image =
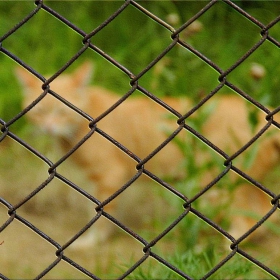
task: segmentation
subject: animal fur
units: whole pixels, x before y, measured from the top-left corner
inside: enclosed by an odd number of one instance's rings
[[[113,111],[97,123],[97,127],[112,137],[141,159],[145,158],[167,138],[169,134],[177,128],[176,118],[172,119],[170,113],[147,97],[135,97],[131,96]],[[76,164],[80,165],[86,172],[89,179],[95,183],[96,187],[95,196],[101,201],[107,199],[135,175],[137,162],[117,148],[111,143],[95,132],[71,157]],[[204,106],[214,105],[212,109],[202,122],[200,133],[218,147],[230,155],[234,153],[251,139],[266,123],[264,113],[257,109],[257,121],[254,131],[248,119],[248,102],[236,95],[224,95],[214,98],[214,102],[210,100]],[[72,110],[49,94],[27,114],[29,121],[57,138],[65,153],[74,146],[90,132],[89,121]],[[104,88],[88,85],[91,79],[93,67],[92,63],[86,62],[77,69],[74,73],[61,75],[50,84],[50,88],[71,103],[93,118],[96,118],[119,100],[120,96]],[[182,162],[187,161],[179,145],[173,141],[168,144],[153,158],[145,164],[145,168],[161,178],[169,177],[174,179],[183,178],[187,182],[189,174],[187,170],[183,168]],[[259,147],[253,162],[243,170],[256,180],[262,182],[265,176],[279,161],[280,132],[261,136],[255,144]],[[271,209],[270,197],[245,181],[231,194],[231,207],[238,210],[251,211],[262,216]],[[24,92],[23,108],[32,103],[42,92],[42,82],[21,68],[17,68],[17,75],[23,86]],[[183,142],[186,149],[192,150],[198,167],[210,160],[208,155],[199,148],[191,145],[189,132],[184,131],[176,138]],[[235,214],[232,220],[232,228],[231,233],[237,238],[257,222],[240,214]],[[164,102],[182,114],[186,113],[194,106],[188,98],[163,98]],[[86,239],[81,239],[80,244],[88,245],[98,240],[106,240],[112,232],[105,226],[96,233],[89,233]],[[206,186],[213,178],[213,174],[218,174],[215,168],[201,174],[201,186]],[[116,211],[116,203],[112,202],[105,206],[105,211]],[[232,162],[240,162],[240,166],[247,165],[243,155]],[[216,194],[216,203],[220,200],[223,192]],[[229,175],[232,181],[237,180],[235,175]]]

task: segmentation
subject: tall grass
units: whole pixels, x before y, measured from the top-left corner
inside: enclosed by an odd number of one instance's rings
[[[170,32],[137,10],[133,7],[128,7],[125,11],[93,38],[92,42],[136,74],[141,70],[170,43]],[[9,50],[35,69],[44,74],[50,74],[55,72],[71,58],[82,46],[82,37],[44,11],[40,11],[30,21],[3,42],[3,46]],[[224,70],[229,67],[260,39],[258,28],[232,9],[223,3],[217,3],[200,18],[203,28],[195,34],[188,36],[186,31],[181,34],[181,38],[196,48]],[[178,46],[173,49],[159,64],[158,69],[152,69],[140,80],[140,84],[158,95],[187,95],[196,99],[212,90],[218,83],[218,74],[203,62],[188,51]],[[275,94],[279,87],[279,79],[275,73],[279,72],[279,50],[267,41],[263,47],[250,57],[233,72],[229,75],[228,80],[256,98],[269,104],[274,104],[279,101],[279,95]],[[79,3],[70,1],[46,1],[45,3],[60,13],[84,31],[89,32],[94,29],[112,14],[123,3],[118,1],[107,2],[91,1],[83,1]],[[13,69],[16,64],[1,54],[0,59],[1,67],[0,71],[1,77],[0,114],[5,119],[9,119],[19,110],[21,95],[14,76]],[[196,13],[206,2],[147,1],[140,3],[167,22],[169,14],[176,14],[176,21],[171,23],[177,28]],[[96,65],[96,76],[94,81],[119,92],[128,87],[128,80],[110,64],[94,52],[88,51],[81,59],[92,59]],[[0,34],[4,34],[31,11],[35,7],[31,1],[18,2],[14,1],[0,2]],[[267,23],[277,16],[276,3],[262,1],[262,5],[240,4]],[[270,77],[259,81],[254,80],[249,73],[250,66],[254,62],[263,65]],[[271,29],[271,34],[276,36],[279,32],[279,24]]]
[[[135,74],[137,74],[144,68],[171,43],[171,33],[132,6],[128,8],[103,30],[91,39],[93,43]],[[3,46],[36,70],[43,74],[53,74],[67,62],[82,46],[82,37],[44,11],[40,11],[32,19],[3,42]],[[202,28],[194,34],[183,32],[179,36],[225,70],[233,64],[260,39],[259,29],[224,3],[220,2],[204,14],[199,20]],[[153,68],[140,79],[139,83],[157,96],[187,96],[198,101],[217,86],[219,74],[189,51],[180,46],[176,46]],[[272,44],[266,41],[262,47],[229,75],[228,80],[265,104],[279,104],[280,79],[278,78],[280,69],[280,51]],[[167,260],[194,278],[202,277],[206,273],[225,256],[225,249],[220,247],[220,251],[214,251],[214,244],[207,244],[201,239],[204,232],[209,231],[209,227],[193,216],[182,221],[179,225],[180,230],[174,233],[179,239],[179,244],[175,251],[168,255]],[[116,1],[43,1],[84,31],[89,33],[110,16],[124,2]],[[15,63],[0,52],[0,118],[8,121],[21,110],[21,90],[14,74]],[[203,1],[140,1],[141,4],[165,21],[170,21],[170,15],[175,16],[170,24],[177,28],[190,18],[207,3]],[[103,58],[89,49],[78,61],[89,60],[94,61],[96,70],[93,82],[122,94],[129,89],[129,78]],[[31,1],[0,1],[0,37],[27,15],[35,7]],[[215,274],[213,279],[246,278],[266,277],[258,270],[252,269],[252,264],[237,256]],[[240,2],[236,3],[265,23],[269,22],[278,15],[278,3],[269,1],[251,2]],[[140,266],[128,279],[177,279],[177,275],[162,266],[147,263],[144,267]],[[266,69],[267,75],[262,79],[255,80],[250,74],[250,69],[253,63],[258,63]],[[195,186],[199,176],[194,161],[189,160],[186,167],[194,177],[190,181]],[[18,132],[24,131],[28,125],[21,119],[11,128]],[[280,31],[279,24],[271,29],[271,35],[277,37]],[[167,237],[167,243],[174,237],[173,232]],[[216,208],[211,215],[216,216],[220,209]],[[212,232],[217,241],[222,239]],[[123,271],[130,264],[124,264]],[[199,127],[202,123],[194,123]],[[176,199],[171,205],[178,203]],[[197,244],[203,246],[202,251]],[[222,91],[229,92],[228,88]]]

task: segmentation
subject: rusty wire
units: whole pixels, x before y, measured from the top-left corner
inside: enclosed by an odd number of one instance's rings
[[[246,12],[236,4],[229,0],[222,0],[228,6],[240,13],[259,28],[260,40],[232,65],[224,70],[181,38],[180,33],[185,30],[188,26],[206,12],[219,1],[215,0],[210,1],[196,14],[180,27],[176,29],[143,7],[140,2],[129,0],[125,1],[110,17],[91,32],[87,33],[69,21],[45,4],[43,0],[35,0],[36,7],[26,17],[0,38],[0,51],[25,68],[42,81],[43,92],[35,101],[10,120],[6,122],[0,118],[1,129],[0,142],[6,137],[10,137],[46,163],[49,167],[48,171],[49,175],[47,179],[24,199],[17,204],[13,205],[0,197],[0,204],[7,208],[8,218],[3,225],[0,225],[0,232],[4,230],[16,219],[56,247],[56,259],[34,279],[40,279],[56,266],[60,261],[64,261],[83,273],[93,279],[100,279],[99,277],[81,266],[63,253],[65,249],[102,216],[106,218],[123,229],[126,233],[139,241],[143,246],[144,255],[118,279],[123,279],[149,258],[153,258],[185,279],[192,279],[188,272],[181,270],[153,252],[152,247],[158,242],[184,218],[190,213],[201,219],[219,232],[226,238],[231,241],[231,252],[208,272],[202,279],[207,279],[219,269],[237,253],[249,260],[275,278],[280,279],[280,275],[238,247],[239,243],[267,220],[279,207],[279,195],[275,194],[233,165],[233,159],[237,157],[256,141],[271,126],[280,127],[272,117],[280,110],[280,106],[271,112],[264,106],[256,101],[250,96],[234,85],[227,81],[227,76],[259,48],[264,42],[269,41],[279,47],[280,43],[269,34],[269,29],[280,21],[279,17],[265,25]],[[68,68],[71,64],[81,56],[89,48],[112,63],[130,79],[131,89],[115,104],[95,119],[89,116],[49,89],[49,84]],[[140,79],[171,50],[178,44],[198,57],[218,72],[217,78],[219,85],[184,116],[140,85]],[[267,124],[247,143],[232,155],[228,155],[217,147],[197,131],[184,122],[224,86],[227,86],[261,110],[267,115]],[[137,174],[119,190],[104,201],[100,201],[72,182],[57,172],[56,168],[81,146],[93,133],[98,133],[124,152],[136,162]],[[188,198],[145,168],[145,164],[176,136],[182,130],[187,130],[223,157],[225,168],[213,181],[192,198]],[[231,235],[201,213],[192,207],[192,203],[201,196],[230,170],[234,171],[270,196],[273,204],[270,211],[254,226],[236,241]],[[123,102],[133,93],[136,89],[166,109],[177,118],[178,128],[160,145],[144,159],[140,158],[105,132],[98,128],[98,122]],[[9,131],[9,127],[16,122],[38,103],[43,99],[46,94],[50,94],[74,110],[89,122],[90,132],[66,154],[55,163],[51,162],[46,156],[41,154],[15,134]],[[82,47],[63,67],[47,80],[18,57],[5,48],[5,40],[12,35],[42,9],[59,20],[81,36]],[[114,199],[135,181],[143,173],[160,184],[163,188],[167,189],[185,201],[182,213],[164,230],[151,241],[147,241],[129,228],[104,211],[103,207]],[[129,6],[134,7],[169,31],[171,43],[139,73],[133,73],[101,49],[92,43],[95,35],[101,32],[103,28],[112,22]],[[55,178],[58,178],[89,199],[96,205],[96,214],[86,226],[65,244],[61,245],[37,228],[24,218],[17,214],[17,209],[28,201]],[[0,278],[7,279],[6,275],[2,275],[0,266]]]

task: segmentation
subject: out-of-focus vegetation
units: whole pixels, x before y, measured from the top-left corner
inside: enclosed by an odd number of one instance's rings
[[[170,32],[130,5],[125,11],[120,14],[117,18],[91,39],[93,43],[136,75],[144,68],[171,43]],[[36,70],[43,74],[52,74],[64,65],[82,46],[82,37],[45,11],[40,10],[30,21],[2,42],[2,46],[10,51]],[[226,4],[221,2],[215,5],[199,18],[200,28],[194,32],[183,31],[180,36],[183,40],[194,47],[224,70],[228,68],[250,49],[260,38],[260,29]],[[198,99],[203,95],[211,91],[218,83],[219,74],[187,50],[177,45],[159,64],[152,69],[140,80],[140,84],[157,95],[185,95]],[[279,103],[279,96],[276,92],[279,88],[279,52],[276,46],[269,42],[265,42],[258,50],[228,76],[228,81],[238,86],[247,93],[268,104],[273,105]],[[45,3],[73,23],[79,28],[89,33],[105,20],[123,3],[119,1],[104,2],[96,1],[83,1],[79,3],[71,1],[46,1]],[[199,11],[207,3],[203,1],[191,1],[187,2],[177,1],[139,1],[142,5],[175,28],[177,28]],[[13,70],[16,64],[1,53],[0,58],[1,91],[0,98],[0,116],[6,121],[19,111],[21,95]],[[87,51],[77,63],[89,58],[97,64],[94,82],[110,88],[121,94],[127,90],[129,81],[119,70],[92,51]],[[35,8],[33,1],[1,1],[0,6],[0,34],[3,35]],[[277,4],[270,1],[250,2],[236,2],[263,23],[267,24],[278,15],[279,11]],[[262,65],[266,71],[266,76],[262,79],[256,80],[249,74],[253,62]],[[280,27],[277,23],[270,31],[271,36],[278,37]]]
[[[225,3],[219,2],[199,18],[191,28],[182,31],[180,38],[195,48],[225,71],[261,39],[259,28]],[[170,32],[131,5],[111,22],[90,41],[136,75],[142,70],[172,42]],[[8,50],[40,73],[52,75],[66,63],[83,45],[81,36],[42,9],[32,19],[2,42],[2,47]],[[217,86],[219,74],[189,51],[180,46],[176,46],[148,72],[139,80],[139,84],[154,94],[160,96],[187,96],[198,101]],[[266,105],[280,105],[279,91],[280,51],[276,46],[267,41],[244,62],[228,75],[227,80]],[[167,258],[172,263],[196,278],[200,277],[220,261],[220,252],[212,252],[213,244],[207,244],[204,251],[195,244],[201,231],[206,231],[206,225],[197,219],[189,218],[183,226],[193,234],[185,235],[183,231],[179,235],[184,244],[173,254],[166,250]],[[97,27],[122,5],[123,1],[44,1],[44,3],[63,16],[88,34]],[[0,118],[7,121],[21,111],[22,90],[17,81],[14,71],[17,64],[0,51]],[[207,1],[138,1],[143,6],[176,29],[193,16],[206,5]],[[123,94],[129,90],[129,78],[125,74],[92,50],[88,50],[71,66],[72,70],[84,60],[92,60],[95,64],[95,75],[92,83],[111,89],[118,94]],[[35,8],[34,1],[0,1],[0,38]],[[270,1],[235,1],[239,6],[266,25],[279,15],[279,3]],[[258,269],[256,274],[250,263],[239,260],[233,261],[215,276],[222,279],[227,277],[240,278],[264,277]],[[176,277],[166,269],[152,267],[138,269],[131,277],[144,279]],[[24,133],[28,126],[22,118],[12,126],[11,130],[18,134]],[[11,274],[11,277],[26,277],[36,275],[30,263],[21,274]],[[67,268],[57,269],[54,277],[82,277],[68,272]],[[277,24],[268,32],[279,41],[280,24]],[[24,185],[28,185],[28,179],[21,173],[18,179]],[[13,169],[14,159],[5,160],[6,167]],[[256,76],[254,70],[256,66],[263,71],[260,76]],[[12,272],[14,264],[7,260],[6,264]],[[91,255],[85,262],[90,267]],[[129,264],[125,263],[120,271],[125,270]],[[16,148],[13,153],[16,158],[18,150]],[[225,87],[221,92],[230,92]],[[4,162],[0,154],[1,167]],[[216,244],[221,240],[213,233],[217,239]],[[16,168],[20,167],[21,163],[17,163]],[[185,252],[178,256],[178,251]],[[153,228],[157,229],[156,221]],[[42,246],[42,251],[48,249]],[[107,277],[114,277],[110,273]],[[173,239],[173,235],[167,242]],[[10,155],[5,153],[6,158]],[[13,258],[15,253],[11,252]]]

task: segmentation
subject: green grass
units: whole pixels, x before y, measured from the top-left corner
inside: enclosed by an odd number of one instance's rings
[[[131,6],[95,36],[91,39],[93,43],[136,75],[141,71],[171,43],[170,32],[136,9]],[[82,46],[82,37],[43,10],[3,42],[3,46],[36,70],[43,74],[52,74],[64,65]],[[224,70],[232,65],[260,39],[259,29],[224,3],[220,2],[215,5],[199,19],[203,25],[202,30],[188,37],[183,31],[179,37],[197,49]],[[180,46],[176,46],[154,67],[140,79],[139,84],[158,96],[188,96],[198,101],[217,86],[219,74],[189,51]],[[266,105],[279,104],[280,98],[278,92],[280,87],[279,70],[280,51],[272,43],[266,42],[255,53],[228,75],[227,80]],[[226,255],[223,247],[217,253],[212,243],[210,247],[202,241],[202,251],[197,248],[196,244],[200,244],[202,233],[209,230],[209,226],[192,216],[185,219],[179,224],[179,230],[166,236],[167,244],[174,236],[179,237],[177,250],[168,255],[167,260],[193,278],[202,277]],[[124,2],[118,1],[79,1],[43,1],[84,31],[89,33],[110,16]],[[21,110],[21,90],[14,74],[16,63],[0,53],[0,118],[8,121]],[[95,62],[96,69],[93,83],[109,88],[120,94],[125,93],[129,88],[129,78],[117,68],[91,50],[87,50],[77,62],[73,68],[81,61],[90,59]],[[199,11],[207,3],[203,1],[141,1],[142,5],[162,19],[167,21],[167,16],[173,12],[179,17],[173,27],[177,28]],[[35,8],[33,1],[0,1],[0,37]],[[213,279],[251,278],[266,277],[249,262],[236,255],[226,265],[213,275]],[[278,15],[278,2],[237,1],[237,4],[266,24]],[[128,279],[177,279],[178,276],[160,264],[155,265],[147,262],[132,273]],[[198,179],[197,166],[193,160],[189,160],[186,167],[193,176],[190,182],[190,194],[195,193]],[[264,66],[267,74],[263,79],[255,80],[250,74],[250,68],[253,62]],[[12,126],[12,130],[20,134],[28,130],[26,122],[22,118]],[[270,34],[279,40],[280,28],[279,24],[271,29]],[[191,125],[201,127],[203,120],[202,116]],[[208,213],[213,218],[220,209],[216,208]],[[184,150],[187,157],[192,158],[189,150]],[[179,201],[175,199],[170,204],[178,206]],[[124,264],[123,272],[130,265]],[[214,239],[222,240],[213,233]],[[188,229],[189,234],[184,234],[184,229]],[[161,248],[155,250],[161,255]],[[226,87],[222,92],[230,92]],[[210,166],[203,166],[205,171]],[[177,143],[184,149],[184,145]]]
[[[170,37],[171,33],[136,9],[130,6],[92,39],[93,43],[136,74],[149,64],[157,55],[171,43]],[[28,22],[3,42],[3,46],[35,69],[44,74],[54,73],[68,61],[82,46],[82,37],[46,12],[41,10]],[[187,38],[183,31],[180,38],[196,48],[224,70],[229,67],[260,39],[259,29],[224,3],[218,3],[199,18],[203,25],[202,31]],[[185,95],[198,99],[212,90],[218,83],[219,74],[187,50],[177,45],[162,61],[162,66],[158,67],[157,73],[152,69],[140,79],[139,83],[157,95]],[[278,90],[280,81],[277,74],[280,70],[278,49],[268,41],[264,45],[228,76],[228,80],[259,100],[269,104],[279,103],[279,95],[275,94]],[[119,1],[106,2],[102,4],[97,1],[83,1],[79,3],[68,1],[45,1],[48,5],[86,32],[90,32],[106,19],[123,3]],[[1,66],[0,73],[1,77],[0,114],[4,119],[10,119],[20,108],[20,91],[13,73],[14,63],[1,54],[0,59]],[[113,66],[91,51],[87,51],[80,60],[91,59],[96,63],[96,74],[94,82],[110,88],[120,93],[128,89],[129,79]],[[202,8],[206,2],[180,2],[161,1],[157,2],[140,2],[164,21],[171,12],[178,15],[177,23],[173,27],[177,28]],[[0,35],[5,33],[36,7],[32,2],[5,1],[0,3],[0,14],[1,18]],[[262,6],[247,4],[240,4],[267,23],[277,16],[277,11],[272,2],[262,2]],[[249,68],[253,62],[259,63],[265,67],[269,77],[256,81],[249,75]],[[271,29],[271,34],[277,37],[280,27],[277,25]],[[266,16],[262,15],[262,10],[266,11]],[[246,34],[241,31],[246,27]]]
[[[190,277],[194,279],[199,279],[211,271],[215,265],[216,265],[221,261],[220,256],[210,249],[208,251],[198,254],[191,251],[180,254],[175,253],[168,261],[173,264],[182,271],[183,271]],[[254,265],[241,257],[236,256],[211,276],[206,279],[258,279],[261,277],[266,277],[265,279],[272,279],[267,277],[259,271],[254,271]],[[148,263],[145,267],[141,266],[135,270],[132,274],[129,275],[127,279],[185,279],[182,276],[172,271],[160,263],[158,265],[151,261],[147,261]]]

